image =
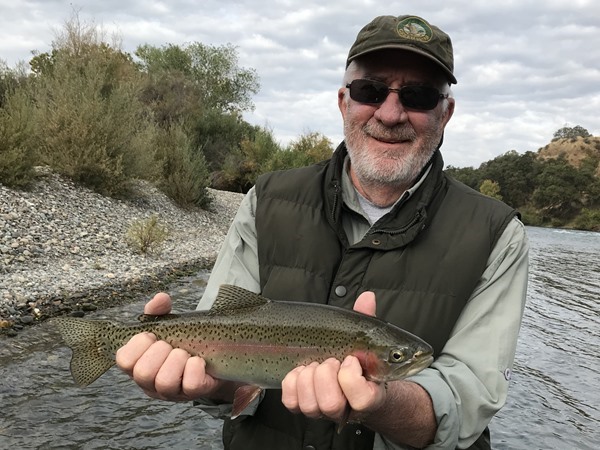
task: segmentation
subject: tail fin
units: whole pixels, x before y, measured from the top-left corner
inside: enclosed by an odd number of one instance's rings
[[[89,385],[115,364],[114,358],[112,352],[106,343],[101,338],[109,328],[110,324],[106,321],[91,321],[79,318],[62,317],[53,320],[60,332],[64,341],[72,349],[72,357],[70,365],[71,373],[76,383],[82,387]]]

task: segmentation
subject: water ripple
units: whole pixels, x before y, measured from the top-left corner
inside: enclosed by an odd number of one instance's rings
[[[531,265],[528,297],[507,405],[491,422],[492,440],[495,449],[596,449],[600,440],[600,324],[600,233],[592,233],[528,228],[531,244]],[[147,398],[123,373],[114,368],[88,388],[81,389],[75,386],[68,372],[69,350],[62,345],[55,330],[44,324],[21,333],[19,340],[5,340],[0,347],[0,448],[63,449],[126,449],[130,448],[153,449],[222,448],[220,433],[221,422],[208,416],[198,408],[188,404],[162,402]],[[203,290],[208,273],[185,279],[171,288],[178,310],[193,310]],[[97,313],[96,317],[136,317],[143,307],[141,302]]]

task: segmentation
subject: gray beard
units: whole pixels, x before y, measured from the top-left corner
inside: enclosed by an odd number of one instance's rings
[[[400,141],[407,140],[414,142],[416,135],[412,127],[404,125],[393,128],[388,128],[377,125],[373,125],[369,122],[361,127],[354,127],[346,123],[344,127],[346,145],[353,170],[363,185],[374,186],[397,186],[406,189],[411,186],[432,157],[436,150],[441,139],[436,133],[429,133],[423,145],[418,148],[406,153],[383,154],[376,154],[366,151],[366,142],[367,136],[374,136],[380,139]]]

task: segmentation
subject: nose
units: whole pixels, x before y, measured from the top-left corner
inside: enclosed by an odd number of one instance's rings
[[[408,115],[400,101],[399,96],[399,89],[389,88],[389,92],[384,102],[380,104],[374,114],[374,117],[387,126],[393,126],[400,123],[406,122],[408,119]]]

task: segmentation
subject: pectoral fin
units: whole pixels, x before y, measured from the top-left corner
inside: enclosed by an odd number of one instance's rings
[[[245,385],[240,387],[235,391],[233,403],[232,414],[231,418],[234,419],[238,417],[244,409],[246,409],[251,402],[258,398],[263,389],[258,386],[249,385]]]

